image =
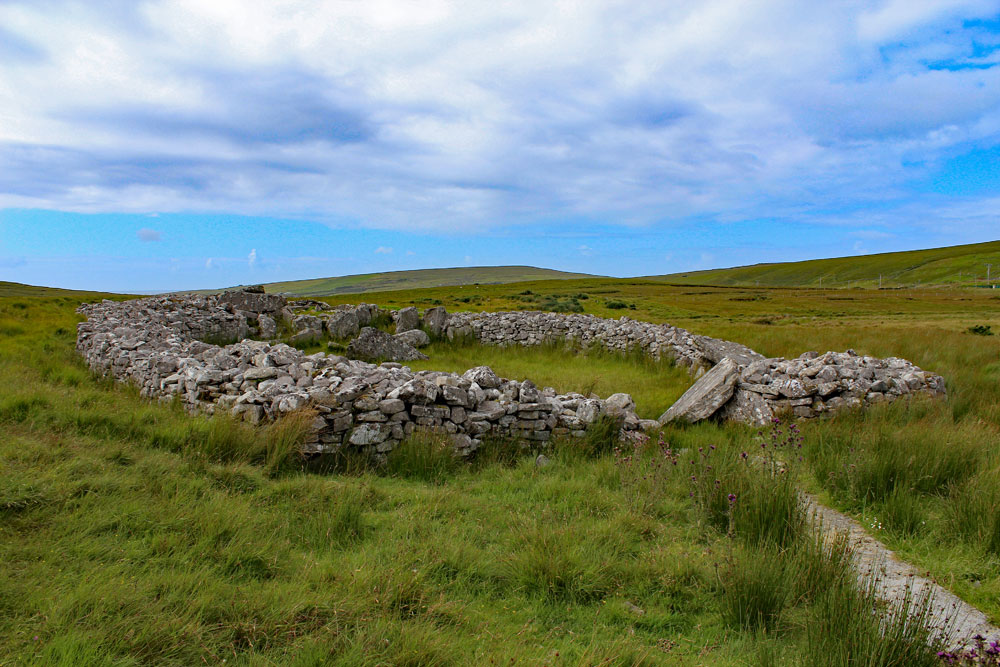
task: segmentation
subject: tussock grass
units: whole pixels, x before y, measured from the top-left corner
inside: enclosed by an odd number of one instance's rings
[[[805,425],[804,461],[784,476],[769,476],[766,465],[739,457],[760,447],[754,430],[713,424],[663,429],[664,454],[657,436],[639,445],[629,468],[603,445],[592,455],[558,440],[546,448],[551,464],[536,468],[532,451],[508,441],[487,442],[473,463],[423,464],[403,453],[393,474],[353,459],[301,461],[295,452],[305,427],[305,414],[267,428],[186,413],[179,405],[145,401],[134,390],[92,377],[73,352],[76,296],[0,298],[0,561],[0,662],[16,664],[395,664],[663,664],[742,664],[756,656],[797,664],[873,640],[878,616],[857,614],[848,629],[833,628],[828,639],[809,630],[868,603],[823,596],[844,581],[843,560],[821,556],[824,547],[796,523],[795,505],[773,488],[794,475],[856,512],[876,513],[891,530],[880,537],[996,614],[994,554],[984,509],[993,506],[1000,343],[963,333],[970,324],[995,323],[979,296],[932,294],[922,301],[886,293],[829,303],[825,295],[769,290],[769,299],[730,301],[741,292],[669,288],[625,281],[585,282],[570,288],[532,284],[533,293],[593,294],[579,303],[599,315],[610,298],[636,304],[635,317],[675,320],[702,333],[731,337],[775,355],[830,348],[908,357],[950,379],[948,403],[915,402]],[[654,417],[691,382],[683,370],[626,356],[580,354],[554,349],[439,348],[460,370],[486,362],[510,377],[526,377],[564,389],[632,392],[645,416]],[[705,505],[692,497],[691,462],[703,447],[713,459]],[[525,286],[480,286],[482,307],[505,304]],[[441,289],[403,295],[386,293],[379,301],[428,299],[455,308],[454,296]],[[787,593],[780,605],[768,600],[767,576],[780,568]],[[865,472],[840,481],[823,474],[853,463]],[[745,625],[727,607],[767,621]],[[750,564],[726,580],[724,568],[741,562]],[[766,315],[774,325],[748,323]],[[725,493],[713,496],[716,477]],[[777,616],[751,611],[778,608]]]

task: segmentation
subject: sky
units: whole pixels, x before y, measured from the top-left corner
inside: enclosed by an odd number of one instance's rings
[[[650,275],[724,266],[941,246],[1000,239],[1000,0],[769,0],[480,2],[377,0],[326,2],[0,0],[0,280],[108,291],[187,289],[418,268],[520,264],[616,276]]]

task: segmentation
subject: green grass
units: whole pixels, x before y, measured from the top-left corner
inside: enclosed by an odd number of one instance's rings
[[[987,263],[1000,266],[1000,241],[931,249],[748,266],[672,274],[656,278],[674,284],[787,287],[880,287],[887,288],[935,285],[986,285]],[[990,274],[991,284],[1000,283],[1000,267]]]
[[[265,285],[266,292],[283,293],[299,296],[326,296],[350,293],[365,293],[391,290],[463,285],[514,283],[537,280],[569,279],[593,277],[587,274],[572,273],[527,266],[496,266],[492,267],[467,267],[388,272],[270,283]]]
[[[134,391],[92,378],[74,352],[76,295],[0,297],[0,563],[0,664],[325,664],[490,664],[746,664],[778,655],[789,664],[833,664],[820,658],[860,650],[884,657],[871,644],[880,635],[863,590],[838,586],[838,565],[794,522],[794,512],[757,469],[747,470],[738,454],[760,446],[754,429],[710,424],[671,429],[651,441],[594,456],[566,443],[555,443],[544,468],[510,442],[490,442],[472,465],[441,458],[439,449],[404,446],[379,469],[353,462],[325,467],[294,455],[302,425],[293,419],[268,428],[187,415],[178,405],[143,401]],[[903,356],[947,376],[951,398],[945,403],[913,402],[803,425],[805,441],[796,479],[863,520],[883,523],[878,537],[958,593],[1000,619],[1000,583],[993,524],[983,519],[983,508],[992,507],[1000,417],[1000,342],[965,332],[974,323],[998,324],[998,305],[985,291],[846,292],[766,290],[767,299],[740,300],[756,290],[670,287],[645,281],[589,280],[375,293],[362,298],[387,305],[532,307],[545,298],[576,299],[589,313],[618,316],[609,299],[637,305],[628,316],[684,324],[695,331],[739,340],[771,355],[853,347],[860,352]],[[691,380],[680,370],[628,356],[570,354],[558,348],[501,349],[436,344],[427,367],[460,370],[486,362],[503,374],[566,390],[629,391],[645,416],[656,416]],[[700,448],[711,450],[722,489],[736,489],[738,503],[704,492],[717,518],[707,521],[705,505],[692,501],[691,463]],[[903,636],[893,649],[917,665],[925,658],[921,642]],[[853,464],[861,471],[846,479],[824,474]],[[774,598],[775,567],[788,591]]]
[[[414,370],[443,370],[461,373],[478,365],[488,365],[501,377],[519,380],[530,379],[540,387],[552,386],[561,392],[575,391],[587,395],[594,393],[604,398],[621,390],[632,394],[640,417],[656,419],[694,382],[685,370],[666,362],[652,363],[643,356],[636,354],[623,355],[597,350],[583,352],[560,345],[496,347],[467,342],[454,344],[441,341],[421,349],[430,359],[406,363]]]

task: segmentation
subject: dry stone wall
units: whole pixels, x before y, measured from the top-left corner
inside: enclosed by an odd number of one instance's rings
[[[225,346],[206,342],[261,333],[263,318],[281,314],[281,321],[315,332],[315,324],[284,305],[267,313],[244,309],[258,306],[240,297],[178,295],[84,305],[78,310],[89,319],[78,326],[77,348],[93,370],[136,385],[144,396],[169,400],[176,397],[192,409],[211,413],[221,409],[258,423],[308,406],[316,411],[312,439],[306,446],[306,453],[323,453],[351,445],[374,454],[387,452],[418,427],[449,433],[459,453],[473,452],[487,433],[509,434],[526,441],[542,443],[559,434],[582,436],[587,426],[606,413],[620,416],[627,431],[644,426],[636,416],[634,401],[626,394],[616,394],[605,400],[574,393],[558,394],[551,388],[540,389],[532,383],[499,378],[489,367],[472,368],[463,374],[426,371],[415,372],[395,361],[378,364],[320,353],[309,355],[285,344],[246,339]],[[331,318],[348,311],[370,323],[374,306],[364,305],[333,309]]]
[[[711,417],[763,424],[780,411],[801,417],[813,417],[846,408],[893,400],[910,393],[944,394],[944,379],[899,358],[877,359],[852,353],[807,353],[796,359],[768,359],[741,344],[695,335],[677,327],[620,319],[536,312],[449,314],[442,308],[388,312],[370,304],[331,306],[321,302],[295,302],[253,288],[211,296],[175,295],[80,306],[87,320],[79,325],[77,348],[93,370],[136,385],[145,396],[167,400],[176,397],[192,409],[211,413],[221,409],[258,423],[308,406],[317,412],[307,452],[320,453],[351,446],[373,453],[386,453],[418,427],[449,433],[459,453],[472,453],[487,433],[499,433],[541,443],[559,434],[582,436],[587,426],[606,413],[621,417],[625,430],[650,429],[659,423],[638,419],[631,396],[623,393],[604,398],[537,388],[533,383],[500,378],[488,367],[476,367],[462,374],[412,370],[394,361],[379,364],[322,353],[307,355],[292,346],[252,338],[274,339],[281,330],[295,340],[355,338],[352,349],[371,357],[422,358],[414,346],[427,343],[418,326],[449,339],[472,337],[485,344],[535,345],[554,340],[618,350],[640,349],[654,358],[668,357],[698,373],[710,368],[658,422],[694,421]],[[390,317],[404,330],[394,337],[367,326]]]

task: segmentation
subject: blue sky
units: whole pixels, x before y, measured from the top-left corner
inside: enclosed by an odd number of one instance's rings
[[[56,0],[0,2],[0,280],[121,291],[165,290],[440,266],[523,264],[623,276],[1000,239],[1000,2],[975,0],[628,2],[487,3],[368,1],[362,3],[197,1],[84,3]]]

